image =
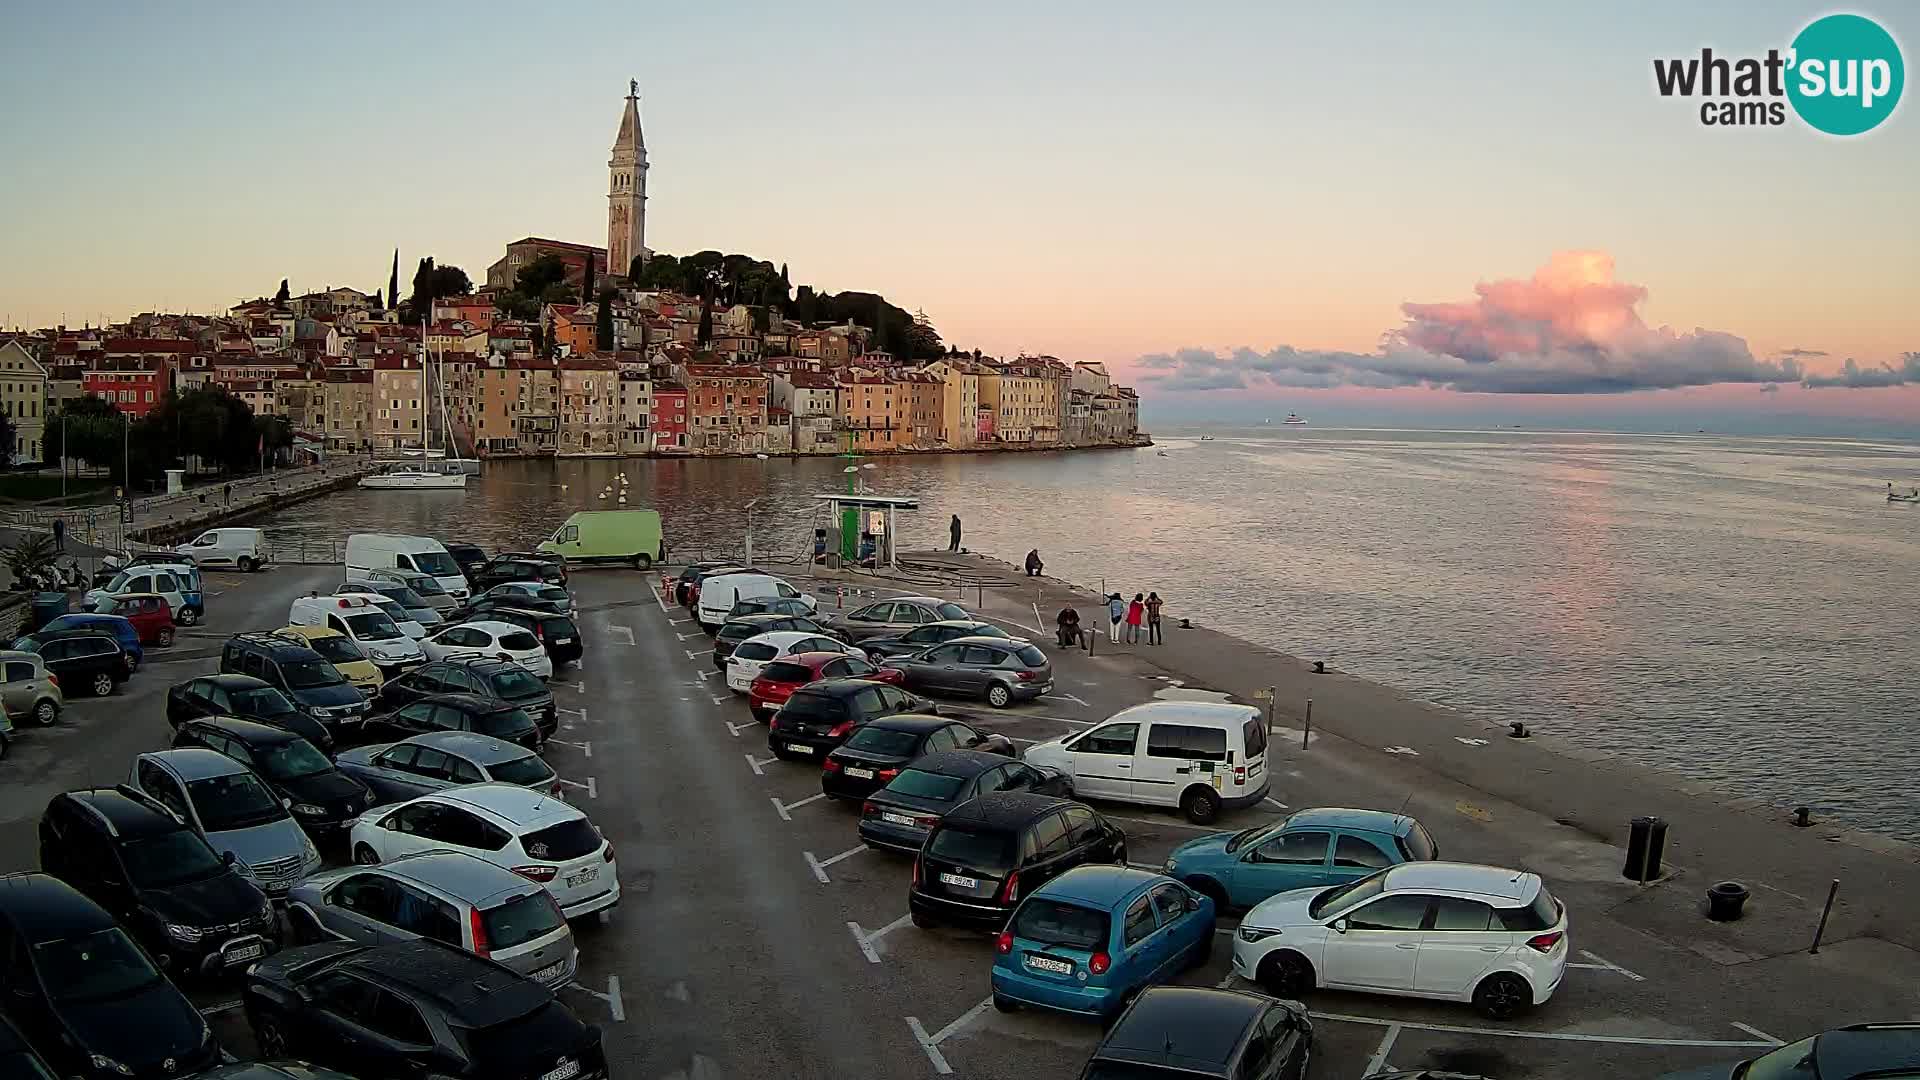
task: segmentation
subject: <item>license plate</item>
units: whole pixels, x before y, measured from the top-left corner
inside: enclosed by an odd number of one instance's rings
[[[913,826],[917,824],[913,817],[905,815],[887,812],[882,812],[881,817],[882,821],[893,824],[908,826]]]
[[[564,960],[533,971],[530,977],[541,983],[551,983],[563,975],[566,965]]]
[[[846,776],[863,779],[869,779],[873,778],[875,774],[874,770],[869,769],[849,767],[845,769]]]
[[[264,953],[264,945],[257,943],[253,943],[234,949],[226,955],[226,963],[235,964],[260,958]]]
[[[940,873],[939,878],[944,883],[964,888],[974,888],[978,886],[978,879],[961,875],[946,873]]]
[[[1043,956],[1028,954],[1026,958],[1026,965],[1031,968],[1061,974],[1071,974],[1074,970],[1074,965],[1070,962]]]
[[[802,755],[811,755],[815,750],[809,745],[790,743],[786,746],[789,752]]]
[[[553,1069],[542,1074],[540,1080],[569,1080],[579,1074],[580,1067],[577,1061],[568,1059],[562,1061]]]
[[[564,879],[566,886],[573,887],[589,883],[597,879],[598,873],[598,868],[589,867],[577,873],[569,875]]]
[[[574,639],[569,637],[567,638],[555,638],[553,642],[556,646],[572,645]]]

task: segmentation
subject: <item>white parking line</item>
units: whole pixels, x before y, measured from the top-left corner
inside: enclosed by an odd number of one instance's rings
[[[563,777],[555,776],[555,782],[569,786],[586,790],[590,799],[597,799],[597,783],[595,778],[589,777],[583,782],[574,781]]]
[[[933,1040],[927,1034],[920,1020],[916,1017],[908,1016],[905,1020],[916,1040],[928,1057],[936,1072],[941,1075],[950,1075],[953,1071]]]
[[[1061,698],[1072,701],[1083,707],[1087,708],[1091,707],[1090,703],[1075,695],[1062,692],[1055,692],[1043,696],[1044,699]]]
[[[619,624],[611,624],[607,627],[609,632],[615,634],[623,634],[625,638],[624,644],[631,646],[637,645],[633,629],[627,626]]]
[[[931,1036],[930,1041],[936,1045],[948,1038],[977,1017],[991,1006],[991,997],[984,999],[959,1017]]]
[[[1371,1076],[1385,1067],[1388,1057],[1402,1028],[1399,1024],[1389,1026],[1372,1057],[1370,1058],[1363,1076]]]
[[[764,759],[756,759],[752,753],[742,754],[756,776],[764,776],[763,766],[777,761],[778,757],[771,757]]]
[[[709,695],[711,700],[714,705],[725,705],[729,702],[730,698],[725,696],[717,695]]]
[[[683,650],[685,653],[689,661],[696,661],[700,659],[702,655],[701,653],[693,650]]]
[[[826,871],[827,867],[853,856],[869,850],[864,844],[822,860],[818,859],[811,851],[804,851],[803,855],[817,880],[823,884],[831,883]]]
[[[1398,1027],[1407,1029],[1479,1036],[1494,1036],[1546,1041],[1568,1041],[1628,1045],[1694,1047],[1731,1049],[1764,1047],[1769,1048],[1780,1044],[1775,1042],[1687,1039],[1604,1035],[1564,1032],[1550,1032],[1481,1028],[1319,1012],[1310,1013],[1312,1019],[1384,1027]]]
[[[1288,809],[1288,805],[1269,796],[1264,798],[1264,801],[1282,810]]]
[[[670,622],[672,622],[669,610],[666,606],[664,598],[666,594],[663,590],[657,589],[650,589],[654,596],[659,607],[663,614],[668,616]]]
[[[1635,982],[1644,981],[1642,976],[1617,965],[1590,951],[1584,949],[1579,952],[1599,968],[1620,974]]]
[[[555,738],[546,740],[550,743],[573,747],[581,750],[584,755],[590,759],[593,755],[590,741],[577,742]]]
[[[729,721],[723,721],[733,737],[739,737],[740,731],[748,729],[755,728],[760,726],[757,722],[751,721],[739,725]]]
[[[821,792],[791,804],[783,803],[779,798],[769,797],[782,820],[791,821],[790,811],[825,798],[825,793]]]
[[[711,669],[703,669],[698,672],[698,676],[703,682],[707,679],[722,673],[717,670]]]
[[[624,1005],[618,976],[610,975],[608,979],[608,989],[605,994],[576,982],[570,982],[567,986],[598,998],[607,1003],[612,1019],[616,1022],[624,1022],[625,1018]]]
[[[572,682],[551,683],[550,685],[559,686],[569,688],[581,693],[586,693],[586,687],[583,680]]]
[[[578,715],[584,721],[587,717],[587,711],[584,707],[576,708],[555,706],[556,713],[565,713]]]
[[[693,633],[676,633],[676,637],[682,642],[691,638],[702,636],[698,631]]]
[[[906,914],[897,918],[889,924],[867,934],[867,941],[871,944],[890,932],[906,925],[911,921],[911,914]]]
[[[877,964],[881,962],[878,954],[873,948],[865,933],[857,922],[848,921],[847,925],[855,940],[857,945],[870,963]]]
[[[1784,1045],[1783,1041],[1761,1030],[1742,1022],[1734,1021],[1731,1025],[1760,1039],[1766,1040],[1772,1045],[1777,1046]]]

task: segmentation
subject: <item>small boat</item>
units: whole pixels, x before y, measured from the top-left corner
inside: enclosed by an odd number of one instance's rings
[[[1293,413],[1289,413],[1282,422],[1285,425],[1304,425],[1308,422],[1305,418]]]
[[[1214,441],[1214,437],[1210,435],[1201,435],[1198,441],[1205,442]]]
[[[1920,503],[1920,492],[1910,493],[1911,494],[1888,493],[1887,498],[1887,502],[1912,503]]]
[[[444,490],[464,489],[469,478],[466,472],[443,472],[407,465],[359,479],[358,486],[367,489]]]

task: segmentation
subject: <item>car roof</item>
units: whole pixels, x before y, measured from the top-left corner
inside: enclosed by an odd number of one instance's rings
[[[153,598],[162,600],[164,603],[164,595],[152,592],[129,592],[116,595],[118,600],[141,599]]]
[[[1002,791],[976,797],[952,809],[943,817],[942,826],[952,823],[985,825],[989,827],[1008,829],[1019,828],[1045,813],[1072,805],[1069,800],[1023,792]],[[950,751],[944,753],[979,753],[963,751]]]
[[[778,658],[780,662],[792,663],[804,666],[817,675],[822,668],[835,660],[845,659],[853,653],[819,650],[800,653],[794,653]],[[821,636],[815,632],[808,636]]]
[[[10,660],[15,661],[26,661],[30,660],[44,662],[44,658],[35,653],[27,650],[5,649],[0,649],[0,661]]]
[[[919,771],[941,775],[970,778],[1012,760],[1004,755],[974,750],[956,749],[941,751],[921,757],[911,764],[911,768]]]
[[[484,1027],[521,1016],[553,999],[551,993],[536,982],[461,950],[426,939],[367,948],[348,958],[342,966],[364,971],[435,1002],[453,1013],[462,1026]]]
[[[783,620],[796,617],[785,613],[765,612],[755,612],[727,618],[722,625],[723,630],[726,625],[733,624],[752,626],[764,625],[770,622]]]
[[[285,729],[241,718],[222,716],[206,716],[187,721],[187,723],[207,726],[231,735],[250,745],[288,743],[300,740],[301,736]]]
[[[1920,1023],[1903,1022],[1897,1023],[1851,1025],[1825,1032],[1816,1037],[1814,1046],[1815,1066],[1821,1077],[1866,1077],[1896,1070],[1902,1072],[1920,1066]]]
[[[1399,864],[1384,872],[1382,888],[1389,891],[1406,891],[1410,890],[1470,893],[1492,900],[1503,901],[1507,907],[1530,902],[1543,886],[1540,876],[1530,872],[1476,864],[1434,861],[1422,861]]]
[[[1251,1025],[1265,1012],[1272,999],[1239,991],[1196,987],[1156,986],[1145,990],[1109,1031],[1093,1056],[1101,1058],[1169,1065],[1196,1064],[1218,1068],[1227,1064]]]
[[[311,640],[331,637],[344,639],[346,635],[327,626],[310,625],[288,625],[269,632],[274,635],[305,638]]]
[[[504,867],[463,852],[447,850],[429,850],[405,855],[378,865],[396,876],[438,888],[467,900],[478,902],[519,886],[532,886],[536,891],[540,885]]]
[[[50,940],[57,934],[88,933],[115,927],[112,917],[97,904],[60,879],[38,872],[22,872],[0,876],[0,910],[29,942]]]
[[[517,624],[491,619],[476,619],[441,628],[442,630],[451,629],[455,626],[461,626],[479,629],[498,635],[513,633],[526,633],[525,628]]]
[[[233,759],[209,749],[194,747],[150,752],[140,758],[155,760],[165,765],[184,780],[191,781],[248,772],[247,768]]]
[[[793,693],[832,697],[837,699],[851,696],[859,691],[880,685],[873,680],[849,677],[841,677],[821,680],[803,686]]]
[[[116,787],[84,789],[66,792],[55,798],[65,798],[89,808],[106,821],[115,835],[154,835],[178,831],[186,827],[164,810],[136,791]]]
[[[1287,817],[1283,823],[1285,828],[1295,828],[1308,826],[1377,832],[1394,836],[1410,835],[1416,820],[1407,816],[1384,811],[1333,807],[1303,809]]]
[[[1120,710],[1109,717],[1109,721],[1163,722],[1207,725],[1236,726],[1259,715],[1258,710],[1251,706],[1225,702],[1172,700],[1147,702]]]
[[[784,648],[799,641],[819,638],[823,635],[815,631],[793,630],[777,630],[762,633],[749,638],[739,643],[743,645],[753,642],[773,645],[779,648]]]
[[[473,656],[469,657],[454,656],[431,662],[434,664],[472,669],[476,668],[495,669],[506,667],[519,668],[519,665],[509,661],[503,661],[488,657]]]
[[[271,688],[272,684],[253,676],[235,673],[214,673],[198,677],[195,681],[210,682],[225,688],[239,689]]]
[[[518,825],[527,826],[585,817],[584,812],[554,796],[544,794],[529,788],[502,782],[489,782],[446,789],[426,797],[481,809]]]
[[[410,704],[423,702],[448,705],[469,713],[488,713],[521,707],[499,699],[468,692],[452,692],[427,695]]]
[[[493,615],[502,613],[513,614],[539,619],[571,619],[570,615],[549,610],[539,610],[502,605],[489,608],[486,614]]]
[[[876,718],[866,726],[872,728],[917,733],[928,733],[948,725],[960,722],[951,717],[933,716],[918,714],[901,714]],[[802,654],[836,657],[844,654]],[[921,767],[916,761],[915,767]]]
[[[957,644],[968,645],[976,645],[1012,651],[1029,644],[1021,639],[980,635],[967,635],[950,639],[942,644],[947,645]]]
[[[914,629],[958,627],[993,626],[987,620],[975,618],[967,619],[944,619],[920,624]]]
[[[918,603],[934,607],[953,602],[944,599],[925,595],[901,595],[875,600],[874,603],[889,601]]]
[[[520,745],[509,743],[489,735],[465,731],[436,731],[415,735],[400,741],[405,744],[424,746],[461,756],[482,765],[488,766],[529,756],[534,752]],[[440,695],[431,700],[457,695]],[[469,698],[473,695],[458,695]]]
[[[1091,905],[1105,907],[1137,894],[1151,885],[1172,880],[1158,873],[1123,866],[1103,865],[1083,865],[1053,879],[1036,890],[1033,895],[1056,899],[1077,901]]]
[[[303,642],[289,641],[283,638],[276,640],[277,633],[258,632],[254,633],[235,634],[231,640],[254,646],[265,651],[275,659],[290,658],[318,657],[318,654]]]

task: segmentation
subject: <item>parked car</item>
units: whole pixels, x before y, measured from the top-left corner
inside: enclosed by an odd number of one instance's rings
[[[960,605],[934,597],[924,596],[902,596],[880,601],[831,617],[826,621],[831,628],[842,632],[848,640],[858,644],[871,637],[901,635],[923,624],[954,620],[971,620],[972,616]]]
[[[731,608],[740,600],[747,597],[774,596],[795,599],[804,598],[804,594],[784,580],[759,571],[744,570],[721,574],[706,575],[699,583],[699,599],[693,610],[702,627],[716,627],[725,621]]]
[[[514,624],[530,631],[545,649],[551,663],[555,669],[565,664],[578,661],[584,655],[584,642],[580,629],[570,616],[532,609],[490,606],[481,618],[488,620]]]
[[[834,639],[805,631],[772,631],[757,635],[742,642],[727,656],[723,669],[727,687],[736,693],[749,694],[754,680],[766,664],[795,655],[826,652],[851,652],[851,648]]]
[[[140,644],[169,647],[175,639],[174,617],[166,598],[156,593],[129,593],[119,597],[103,614],[124,618],[134,627]]]
[[[949,750],[980,751],[1010,757],[1016,755],[1013,743],[1006,736],[980,732],[966,724],[946,718],[912,715],[882,717],[863,726],[823,759],[822,790],[831,798],[860,801],[892,782],[905,767],[923,757]]]
[[[42,641],[58,636],[79,632],[106,633],[121,645],[135,671],[144,660],[144,648],[139,628],[123,615],[106,613],[75,613],[55,617],[30,635]],[[16,642],[15,648],[25,647]]]
[[[1211,899],[1165,876],[1128,867],[1084,865],[1061,874],[1027,895],[996,939],[990,978],[992,1001],[1001,1012],[1027,1005],[1110,1020],[1140,991],[1208,962],[1214,941],[1216,910]]]
[[[1316,987],[1470,1002],[1486,1016],[1502,1020],[1550,999],[1564,974],[1568,953],[1566,910],[1536,873],[1444,861],[1403,863],[1346,885],[1298,890],[1273,896],[1247,912],[1235,936],[1233,971],[1282,997],[1299,997]]]
[[[333,666],[348,683],[370,701],[384,681],[380,668],[346,635],[323,626],[288,626],[272,631],[274,635],[308,647]]]
[[[324,753],[330,753],[335,743],[334,731],[352,732],[344,718],[334,721],[333,727],[299,709],[277,688],[254,676],[239,674],[218,674],[194,678],[170,687],[167,693],[167,721],[176,728],[192,719],[217,716],[245,719],[283,728],[306,739]]]
[[[482,547],[466,542],[453,541],[444,543],[445,549],[469,578],[488,562],[488,556]]]
[[[0,954],[8,959],[0,971],[0,1002],[23,1035],[48,1055],[47,1063],[59,1077],[117,1080],[191,1074],[218,1063],[222,1051],[202,1016],[104,909],[66,883],[42,873],[18,873],[0,877]]]
[[[519,665],[511,662],[487,659],[448,659],[431,662],[383,685],[377,702],[383,708],[392,709],[423,697],[447,694],[473,694],[505,702],[526,710],[539,726],[543,740],[557,731],[557,712],[552,692],[541,680]]]
[[[879,717],[910,713],[937,715],[939,710],[930,702],[893,686],[858,678],[825,679],[795,690],[768,721],[768,748],[775,756],[787,761],[796,757],[820,760],[858,728]]]
[[[197,570],[185,564],[137,563],[116,573],[106,585],[87,591],[83,605],[88,611],[107,612],[120,597],[137,594],[158,594],[166,598],[178,624],[185,626],[197,624],[204,617],[204,602]]]
[[[39,654],[24,650],[0,650],[0,703],[8,716],[19,717],[43,727],[57,723],[64,706],[64,696],[57,680]]]
[[[872,658],[878,661],[896,657],[906,657],[916,655],[933,647],[958,638],[979,637],[1011,639],[1012,635],[990,623],[974,619],[940,621],[917,626],[898,634],[886,634],[868,637],[860,641],[860,647]]]
[[[278,689],[300,711],[327,726],[336,736],[342,728],[355,726],[369,709],[366,695],[352,685],[338,668],[306,643],[275,634],[253,633],[236,635],[223,646],[220,669],[224,673],[250,675]]]
[[[475,596],[507,582],[531,582],[564,587],[567,577],[564,564],[556,557],[514,554],[497,555],[471,577]]]
[[[262,529],[245,527],[222,527],[207,530],[192,541],[173,548],[174,553],[187,558],[199,567],[233,566],[245,572],[256,571],[272,561],[272,553]]]
[[[493,620],[477,620],[453,625],[440,630],[421,644],[430,661],[471,658],[489,658],[512,661],[541,678],[552,676],[552,662],[540,641],[531,631],[512,623]]]
[[[554,605],[559,613],[572,614],[573,598],[566,588],[541,581],[520,580],[503,582],[488,589],[475,599],[492,598],[514,600],[532,600]]]
[[[493,961],[430,939],[369,946],[337,942],[291,949],[256,967],[249,976],[242,1003],[262,1053],[270,1057],[295,1056],[366,1077],[411,1076],[487,1080],[605,1080],[608,1074],[598,1030],[580,1022],[546,987]]]
[[[657,511],[646,509],[576,511],[545,541],[538,545],[540,552],[557,556],[576,563],[629,565],[636,570],[647,571],[658,560],[664,559],[666,551],[660,515]]]
[[[4,759],[9,751],[16,732],[11,716],[7,714],[4,705],[0,705],[0,759]]]
[[[781,631],[807,633],[827,638],[835,642],[829,651],[851,652],[839,639],[816,620],[811,617],[761,614],[729,619],[714,632],[713,658],[716,668],[724,672],[727,666],[726,661],[740,643],[762,634]]]
[[[683,607],[689,606],[700,581],[707,576],[721,573],[736,572],[743,572],[747,569],[726,561],[710,561],[690,563],[682,569],[675,579],[673,600]]]
[[[377,586],[393,585],[402,586],[417,596],[419,600],[436,612],[437,616],[443,618],[461,604],[444,587],[436,577],[422,573],[395,569],[391,570],[365,570],[366,581]],[[400,597],[389,594],[391,598],[398,600],[405,606],[410,606]]]
[[[811,617],[817,608],[817,601],[809,596],[786,597],[772,596],[743,597],[729,609],[725,617],[728,622],[752,614],[768,614]]]
[[[512,703],[472,693],[449,693],[417,699],[390,711],[375,713],[367,719],[360,734],[366,741],[381,742],[400,740],[427,733],[446,732],[475,732],[538,751],[547,740],[537,721],[523,708]]]
[[[197,1075],[193,1080],[356,1080],[347,1074],[301,1062],[241,1062],[219,1066]]]
[[[437,792],[364,815],[352,830],[353,861],[366,865],[387,862],[419,850],[461,850],[545,885],[570,920],[617,906],[622,893],[613,848],[581,810],[550,796],[512,784],[486,783]]]
[[[363,595],[379,598],[387,603],[374,602],[405,632],[412,636],[411,626],[417,625],[429,634],[445,620],[442,611],[413,589],[388,577],[393,571],[364,571],[368,576],[367,580],[343,582],[336,590],[337,595]]]
[[[336,760],[337,767],[372,788],[378,803],[396,802],[459,785],[495,781],[515,784],[545,793],[553,793],[557,778],[554,772],[536,752],[520,744],[478,732],[448,730],[415,734],[398,742],[370,745],[341,753]]]
[[[977,797],[999,792],[1027,792],[1059,798],[1072,797],[1070,782],[1055,770],[1039,770],[1000,754],[968,749],[953,749],[930,754],[905,767],[876,792],[863,801],[858,829],[859,838],[869,846],[913,853],[920,851],[927,837],[948,811]]]
[[[235,718],[209,717],[185,722],[174,731],[173,747],[202,747],[224,755],[251,769],[284,801],[298,823],[317,840],[341,836],[356,816],[376,803],[374,793],[358,779],[342,771],[307,740],[280,727]]]
[[[178,820],[166,807],[135,789],[122,787],[79,790],[54,795],[38,825],[40,867],[92,899],[133,935],[162,969],[179,974],[214,975],[248,965],[280,947],[277,921],[267,896],[189,826]]]
[[[1271,782],[1266,760],[1268,724],[1255,707],[1221,702],[1155,701],[1123,709],[1092,729],[1029,746],[1024,756],[1028,761],[1060,768],[1075,778],[1075,790],[1084,797],[1178,808],[1195,824],[1211,824],[1222,810],[1251,806],[1266,796]]]
[[[321,856],[282,802],[258,776],[237,761],[207,749],[189,748],[138,754],[131,769],[129,783],[196,829],[214,849],[232,857],[240,871],[272,898],[281,898],[293,883],[321,866]]]
[[[295,886],[288,898],[288,924],[298,945],[340,940],[368,945],[428,938],[485,957],[550,987],[566,984],[577,971],[578,955],[568,923],[548,890],[509,869],[460,851],[423,851],[378,865],[356,866],[315,875]]]
[[[64,691],[70,688],[75,692],[103,696],[110,694],[131,675],[133,665],[130,657],[112,637],[93,631],[65,631],[44,638],[28,637],[15,641],[15,649],[37,654],[47,670]]]
[[[54,1080],[51,1069],[19,1032],[4,1016],[0,1013],[0,1075],[15,1077],[19,1080]]]
[[[904,685],[918,692],[983,698],[997,709],[1042,696],[1053,689],[1052,666],[1042,649],[1020,640],[985,637],[958,638],[911,656],[887,659],[882,666],[902,671]]]
[[[319,596],[297,597],[290,606],[288,622],[295,626],[309,626],[331,629],[349,638],[380,670],[385,679],[424,662],[424,656],[415,640],[407,636],[388,615],[373,604],[368,596]]]
[[[1317,808],[1298,811],[1281,819],[1233,833],[1218,833],[1197,837],[1176,847],[1164,863],[1164,872],[1211,897],[1222,910],[1245,910],[1280,892],[1345,883],[1402,862],[1437,859],[1438,849],[1425,829],[1412,817],[1373,810]]]
[[[879,668],[862,657],[836,650],[793,654],[767,663],[754,678],[748,689],[750,711],[756,720],[765,722],[802,686],[826,679],[859,679],[899,686],[901,677],[899,672]]]
[[[1079,1076],[1083,1080],[1305,1080],[1314,1044],[1313,1030],[1305,1006],[1243,991],[1162,985],[1145,990],[1114,1020]]]
[[[455,623],[494,618],[497,613],[509,610],[534,611],[557,615],[563,614],[558,604],[522,595],[503,595],[489,598],[475,598],[450,614],[447,621]]]
[[[1084,805],[1029,792],[1005,791],[981,796],[951,810],[937,824],[916,858],[908,899],[913,924],[925,928],[949,923],[998,931],[1025,895],[1068,870],[1089,863],[1126,864],[1127,841],[1123,831]]]
[[[430,537],[397,534],[355,533],[348,536],[344,561],[347,580],[367,581],[369,571],[394,570],[424,574],[435,578],[455,600],[464,600],[469,593],[469,583],[462,569],[439,541]]]
[[[1739,1080],[1750,1077],[1754,1080],[1868,1080],[1873,1077],[1895,1080],[1920,1074],[1920,1023],[1911,1022],[1863,1023],[1834,1029],[1775,1048],[1743,1062],[1713,1065],[1665,1074],[1661,1080]]]

